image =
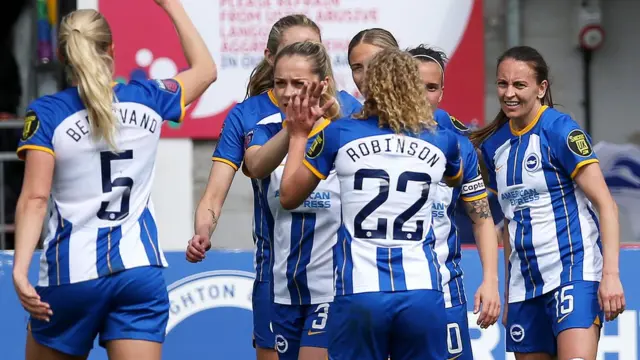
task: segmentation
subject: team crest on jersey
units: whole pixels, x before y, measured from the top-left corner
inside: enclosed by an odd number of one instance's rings
[[[593,150],[587,136],[582,130],[578,129],[573,129],[569,134],[567,138],[567,144],[570,150],[575,154],[579,156],[586,157],[590,156],[593,152]]]
[[[306,153],[306,156],[311,159],[313,159],[317,157],[322,153],[324,146],[325,141],[324,136],[324,130],[322,130],[316,137]]]
[[[21,137],[22,141],[26,141],[33,137],[39,128],[39,120],[35,112],[30,110],[27,113],[25,117],[23,131]]]
[[[450,116],[451,121],[454,127],[462,132],[467,132],[469,129],[466,125],[453,116]]]
[[[525,160],[524,165],[525,169],[529,172],[533,172],[539,169],[541,165],[541,163],[540,159],[537,154],[533,153],[527,156]]]
[[[174,79],[165,79],[161,80],[155,80],[159,87],[161,89],[168,92],[172,93],[176,93],[179,89],[179,83]]]

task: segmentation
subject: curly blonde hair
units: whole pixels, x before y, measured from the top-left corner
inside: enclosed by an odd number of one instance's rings
[[[365,91],[367,95],[362,112],[354,117],[364,119],[374,116],[378,116],[379,127],[388,127],[397,133],[408,132],[416,134],[434,128],[436,124],[434,120],[432,110],[424,95],[424,85],[420,77],[417,64],[411,55],[398,49],[385,49],[377,54],[371,61],[366,73]]]

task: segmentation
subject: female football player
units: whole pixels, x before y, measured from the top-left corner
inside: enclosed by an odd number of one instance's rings
[[[112,33],[105,17],[93,10],[76,10],[61,20],[58,50],[61,62],[65,64],[74,86],[53,95],[39,98],[28,107],[18,155],[26,161],[24,183],[16,211],[17,236],[13,277],[16,290],[23,307],[30,313],[25,359],[86,359],[98,334],[100,344],[106,348],[110,359],[159,360],[169,315],[169,301],[162,270],[167,264],[159,243],[152,203],[150,199],[156,155],[163,119],[178,122],[183,119],[186,106],[199,97],[216,78],[216,66],[203,40],[187,15],[179,0],[155,0],[175,24],[190,67],[172,79],[132,81],[127,85],[113,83],[114,70]],[[34,290],[27,277],[30,262],[39,237],[50,197],[53,205],[42,255],[38,285]]]
[[[589,137],[570,116],[554,109],[549,83],[549,69],[543,57],[532,47],[518,46],[507,50],[498,60],[496,84],[501,110],[492,123],[472,135],[472,141],[479,145],[489,173],[489,188],[497,193],[505,219],[505,231],[510,241],[504,243],[508,286],[506,291],[508,302],[504,314],[507,330],[507,351],[515,353],[517,359],[551,359],[556,353],[560,359],[595,359],[602,321],[613,320],[624,310],[625,300],[619,274],[619,229],[617,208],[606,185]]]
[[[382,51],[370,61],[364,90],[367,95],[362,113],[356,118],[344,118],[334,122],[309,138],[319,114],[308,106],[316,101],[295,96],[289,117],[289,151],[280,187],[280,202],[285,209],[295,209],[305,201],[323,179],[327,179],[334,170],[339,180],[342,220],[336,247],[335,297],[331,311],[329,357],[333,359],[381,359],[390,354],[392,359],[444,359],[446,355],[446,318],[436,255],[433,249],[434,236],[431,225],[432,189],[443,179],[453,186],[460,182],[462,174],[457,138],[452,132],[436,127],[414,59],[407,53],[392,49]]]

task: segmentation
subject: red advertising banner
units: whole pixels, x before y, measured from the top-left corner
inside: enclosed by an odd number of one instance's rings
[[[322,31],[323,41],[331,54],[338,88],[359,95],[352,80],[346,54],[349,41],[359,31],[366,28],[381,27],[391,31],[404,49],[424,43],[444,50],[450,58],[445,77],[445,93],[441,107],[467,124],[481,125],[484,117],[484,32],[481,0],[460,0],[452,1],[430,0],[225,0],[182,0],[183,4],[202,35],[218,66],[218,80],[195,102],[188,107],[186,119],[181,125],[166,124],[161,136],[168,138],[217,139],[226,114],[233,106],[244,99],[248,79],[252,69],[261,60],[270,28],[280,17],[293,13],[304,13],[317,22]],[[98,0],[98,8],[108,19],[114,35],[117,80],[125,82],[132,78],[171,78],[187,66],[177,35],[168,17],[152,0]]]

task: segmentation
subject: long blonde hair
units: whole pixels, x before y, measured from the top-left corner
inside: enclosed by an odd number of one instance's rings
[[[321,40],[321,31],[317,24],[312,20],[303,14],[292,14],[279,19],[272,27],[269,34],[266,47],[272,55],[276,55],[279,46],[282,41],[284,32],[289,29],[296,26],[307,27],[316,31]],[[264,57],[251,73],[247,87],[246,98],[264,93],[273,87],[273,73],[274,69],[272,64]]]
[[[111,84],[113,75],[113,59],[109,52],[112,46],[112,32],[104,16],[95,10],[84,9],[72,12],[63,18],[60,26],[59,37],[59,51],[65,63],[68,76],[77,83],[79,95],[87,111],[92,135],[94,141],[104,139],[111,149],[116,149],[114,137],[117,124],[117,119],[113,111],[113,103],[116,98]]]
[[[395,49],[385,49],[378,53],[371,61],[366,73],[365,90],[367,96],[361,113],[355,116],[361,119],[365,119],[371,116],[378,116],[380,127],[390,127],[395,133],[408,132],[416,134],[424,130],[431,129],[436,125],[431,108],[424,95],[424,86],[419,74],[417,63],[408,53]]]
[[[327,77],[329,78],[327,86],[320,100],[320,106],[324,104],[332,97],[336,98],[337,94],[336,87],[330,58],[323,44],[316,42],[306,41],[291,44],[285,47],[278,52],[274,61],[274,68],[280,59],[286,56],[301,56],[306,58],[312,66],[311,72],[319,77],[321,80]],[[326,113],[324,117],[330,120],[334,120],[340,117],[340,106],[337,100],[329,109]]]

